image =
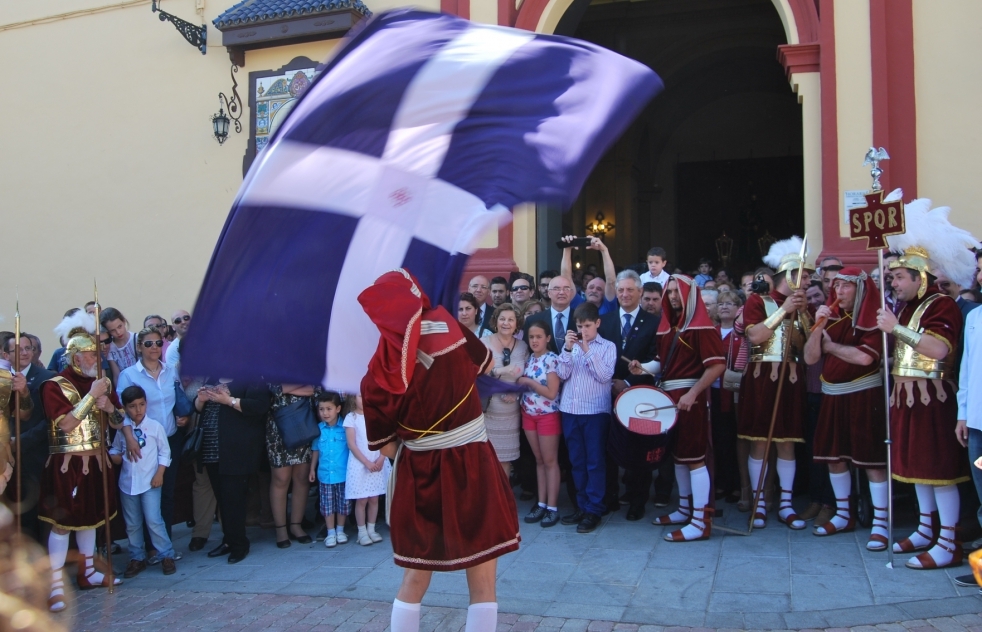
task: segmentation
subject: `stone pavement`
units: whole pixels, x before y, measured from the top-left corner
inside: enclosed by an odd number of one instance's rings
[[[626,522],[623,511],[605,518],[594,534],[576,535],[574,527],[523,525],[521,550],[498,559],[498,591],[501,617],[499,631],[529,632],[536,628],[563,628],[563,632],[602,632],[646,626],[745,629],[779,629],[846,628],[903,622],[909,628],[935,628],[943,632],[966,629],[982,632],[982,619],[956,616],[982,613],[978,588],[957,588],[950,578],[970,572],[968,566],[938,571],[915,571],[902,567],[906,556],[897,556],[895,569],[886,568],[886,554],[866,552],[867,529],[819,540],[808,530],[792,532],[772,518],[767,528],[746,537],[716,531],[708,541],[680,544],[662,541],[663,528],[651,524],[651,509],[644,521]],[[403,572],[393,564],[386,529],[380,526],[385,542],[364,548],[353,541],[329,550],[319,543],[277,550],[272,530],[249,529],[253,552],[241,563],[229,566],[224,558],[208,559],[204,553],[219,541],[217,524],[208,547],[197,553],[186,552],[190,530],[175,526],[175,546],[185,552],[175,576],[164,577],[157,566],[124,583],[112,597],[102,590],[80,594],[75,629],[94,629],[102,623],[140,622],[140,630],[167,629],[281,629],[304,620],[305,629],[384,630],[390,606]],[[468,600],[464,572],[436,574],[423,603],[428,629],[455,630],[461,626]],[[745,529],[747,516],[726,505],[722,524]],[[894,531],[902,537],[913,529],[914,524],[898,524]],[[118,569],[125,567],[124,555],[113,557]],[[641,632],[661,632],[661,628],[642,627]],[[902,632],[896,625],[878,629]],[[285,621],[277,615],[293,612]]]

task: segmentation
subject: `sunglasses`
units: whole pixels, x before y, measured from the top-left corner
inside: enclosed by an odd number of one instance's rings
[[[181,316],[173,318],[173,324],[177,325],[182,323],[187,322],[191,319],[191,315],[184,315],[186,316]]]
[[[143,347],[148,349],[153,347],[155,345],[160,348],[164,344],[162,340],[158,340],[154,341],[147,340],[142,343]]]
[[[511,289],[512,292],[523,291],[527,291],[531,288],[530,287],[529,285],[525,285],[521,286],[513,286]]]
[[[139,447],[142,448],[146,447],[146,442],[144,433],[142,429],[136,428],[134,431],[134,436],[136,437]]]
[[[509,366],[511,360],[511,356],[512,350],[509,348],[505,348],[503,351],[503,355],[502,366]]]
[[[111,338],[107,338],[105,339],[100,339],[100,343],[103,345],[107,345],[111,342]]]

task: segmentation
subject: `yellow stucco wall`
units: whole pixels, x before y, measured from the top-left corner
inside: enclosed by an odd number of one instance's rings
[[[955,1],[913,0],[917,135],[918,195],[932,199],[935,206],[952,206],[951,221],[973,233],[976,238],[982,238],[982,196],[978,188],[979,149],[982,145],[982,120],[979,116],[979,104],[982,100],[982,86],[979,82],[982,56],[982,1]]]

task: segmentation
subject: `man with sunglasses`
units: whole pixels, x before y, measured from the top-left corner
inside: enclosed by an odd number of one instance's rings
[[[23,380],[21,398],[26,397],[33,406],[28,414],[21,413],[21,433],[14,441],[20,441],[21,449],[22,495],[25,501],[20,518],[23,532],[39,542],[40,528],[37,511],[40,488],[40,479],[48,453],[48,422],[40,399],[39,388],[44,381],[55,377],[55,373],[31,364],[34,350],[29,334],[22,334],[18,349],[14,334],[0,336],[0,358],[11,364],[10,372],[14,373],[19,358],[20,375]],[[6,492],[9,499],[16,500],[15,485]],[[12,443],[11,449],[16,452],[16,446]],[[11,434],[16,429],[11,425]]]
[[[172,325],[176,334],[178,339],[173,341],[165,350],[164,355],[164,360],[166,364],[179,374],[180,370],[180,342],[187,333],[191,316],[186,310],[176,310],[172,316]]]
[[[523,276],[520,276],[513,281],[510,290],[510,302],[521,310],[531,299],[532,293],[532,285],[530,281]]]

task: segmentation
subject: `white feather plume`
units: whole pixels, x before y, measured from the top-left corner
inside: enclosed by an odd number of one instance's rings
[[[775,270],[780,266],[781,261],[786,255],[791,254],[797,255],[801,252],[802,238],[798,236],[792,236],[791,238],[775,242],[770,247],[767,255],[761,259],[765,264]],[[805,255],[806,261],[808,256],[807,250]]]
[[[82,327],[91,334],[96,334],[96,326],[94,316],[88,313],[83,309],[80,310],[64,318],[54,329],[54,333],[58,336],[59,340],[67,340],[69,333],[74,329]]]
[[[963,288],[972,286],[976,267],[976,259],[971,249],[980,247],[979,241],[967,231],[952,225],[949,220],[950,207],[939,207],[931,209],[931,199],[919,198],[905,204],[904,209],[906,234],[886,237],[891,251],[900,252],[917,245],[927,251],[932,272],[939,270],[949,279]]]

